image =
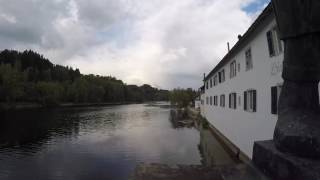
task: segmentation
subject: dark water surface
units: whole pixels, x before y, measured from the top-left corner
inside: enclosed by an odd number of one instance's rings
[[[1,113],[0,130],[0,179],[27,180],[38,179],[66,180],[127,179],[134,168],[139,162],[152,163],[183,164],[198,164],[212,162],[215,160],[203,160],[204,150],[209,149],[207,140],[200,140],[200,132],[194,128],[174,128],[169,119],[170,109],[156,106],[142,105],[129,105],[88,108],[67,108],[51,110],[32,110],[13,112]],[[223,162],[229,162],[228,158],[223,158]],[[203,154],[201,157],[199,148]],[[200,148],[204,143],[204,147]]]

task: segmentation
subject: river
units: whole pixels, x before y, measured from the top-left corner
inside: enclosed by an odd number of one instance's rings
[[[126,105],[99,107],[93,107],[26,110],[8,112],[1,114],[0,129],[0,180],[21,180],[45,179],[54,180],[109,180],[123,180],[128,178],[138,163],[191,164],[218,164],[233,163],[229,156],[209,133],[193,128],[176,127],[170,121],[170,109],[157,105],[138,104],[136,105]]]

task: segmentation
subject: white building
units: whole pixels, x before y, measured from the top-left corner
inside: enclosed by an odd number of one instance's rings
[[[200,109],[201,103],[200,96],[197,96],[194,101],[194,108],[196,109]]]
[[[281,76],[282,71],[283,53],[284,49],[283,44],[278,38],[277,29],[274,13],[271,5],[269,4],[262,13],[235,45],[204,79],[204,90],[201,95],[201,114],[229,140],[241,150],[246,155],[252,159],[253,144],[256,141],[273,139],[273,133],[277,119],[277,103],[283,80]]]

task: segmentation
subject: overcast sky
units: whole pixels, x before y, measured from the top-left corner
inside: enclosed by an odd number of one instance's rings
[[[235,44],[238,34],[243,34],[270,0],[0,0],[0,49],[15,49],[19,50],[32,49],[42,54],[56,64],[68,65],[78,69],[85,74],[111,75],[123,80],[126,84],[135,84],[139,85],[147,83],[157,87],[169,89],[176,87],[187,87],[198,88],[201,84],[203,73],[208,73],[227,52],[227,43]]]

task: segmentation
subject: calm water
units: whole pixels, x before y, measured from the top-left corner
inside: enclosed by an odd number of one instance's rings
[[[169,120],[170,109],[156,106],[151,106],[143,105],[130,105],[90,108],[70,108],[50,110],[32,110],[7,113],[1,115],[0,130],[0,179],[46,179],[59,180],[66,179],[70,180],[93,179],[127,179],[134,168],[139,162],[152,163],[183,164],[216,164],[233,163],[217,142],[208,140],[214,138],[207,135],[208,133],[192,128],[175,128]],[[207,151],[212,149],[217,153]]]

